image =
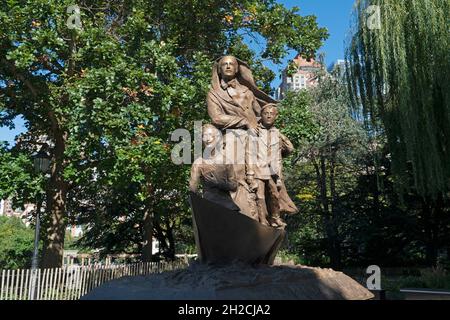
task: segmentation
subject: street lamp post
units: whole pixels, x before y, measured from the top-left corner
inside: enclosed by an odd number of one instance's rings
[[[41,202],[38,194],[36,197],[36,220],[35,231],[34,248],[32,260],[32,281],[31,290],[29,296],[29,300],[35,300],[37,291],[36,288],[37,277],[38,263],[38,252],[39,240],[40,224],[40,220]],[[45,174],[48,170],[50,163],[50,157],[46,152],[41,149],[33,158],[35,171],[40,174]]]
[[[38,267],[38,251],[39,241],[40,223],[40,219],[41,203],[39,197],[36,197],[36,218],[35,229],[34,248],[32,260],[32,264],[31,266],[32,270],[36,270]]]

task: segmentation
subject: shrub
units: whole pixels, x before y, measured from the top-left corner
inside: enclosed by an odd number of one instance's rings
[[[34,231],[26,226],[20,218],[12,217],[6,217],[2,216],[0,219],[0,269],[10,269],[29,268],[31,265],[31,260],[33,252],[34,238]]]

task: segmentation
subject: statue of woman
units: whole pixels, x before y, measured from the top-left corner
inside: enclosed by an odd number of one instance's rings
[[[202,139],[205,146],[204,156],[195,160],[191,168],[190,191],[196,193],[199,188],[200,183],[203,188],[203,197],[208,200],[223,206],[231,210],[239,211],[240,209],[234,202],[229,193],[237,189],[237,184],[233,168],[231,164],[226,164],[222,143],[221,134],[217,128],[210,124],[203,125],[202,135]]]
[[[258,126],[258,120],[262,106],[269,103],[276,103],[276,101],[256,87],[251,70],[246,63],[232,56],[224,56],[216,61],[213,67],[211,87],[207,97],[208,113],[211,118],[214,125],[221,129],[241,129],[245,130],[250,129],[256,130]]]
[[[261,107],[269,103],[274,103],[278,102],[257,88],[251,71],[248,65],[244,62],[232,56],[224,56],[216,61],[213,67],[211,88],[208,94],[207,99],[208,114],[211,118],[213,124],[218,128],[225,131],[224,139],[225,143],[225,152],[228,158],[232,161],[234,173],[237,178],[238,187],[235,192],[231,192],[231,196],[242,212],[256,219],[258,219],[253,212],[253,206],[254,196],[252,193],[252,187],[253,181],[247,181],[245,171],[245,149],[247,146],[248,129],[253,135],[258,133],[258,123]]]

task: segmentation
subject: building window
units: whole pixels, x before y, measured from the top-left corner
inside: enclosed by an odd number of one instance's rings
[[[301,79],[300,83],[302,88],[304,88],[306,85],[306,81],[305,76],[301,76],[300,81]]]

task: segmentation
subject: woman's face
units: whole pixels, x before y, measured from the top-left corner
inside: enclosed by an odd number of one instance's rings
[[[202,139],[206,147],[213,147],[217,144],[218,140],[218,130],[210,127],[207,127],[203,132]]]
[[[220,60],[220,62],[219,66],[221,75],[224,80],[229,80],[235,78],[238,71],[238,65],[237,61],[234,57],[230,56],[226,56]]]

